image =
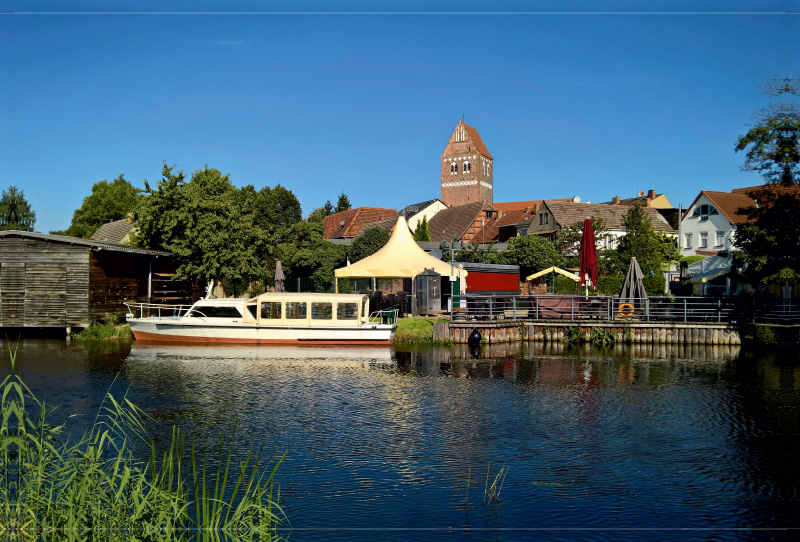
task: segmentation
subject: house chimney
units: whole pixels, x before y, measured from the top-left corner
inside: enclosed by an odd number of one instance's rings
[[[619,196],[615,196],[612,201],[613,204],[619,205],[621,202],[621,200]]]
[[[654,189],[650,189],[648,192],[648,199],[650,200],[655,199],[656,195],[655,191]]]

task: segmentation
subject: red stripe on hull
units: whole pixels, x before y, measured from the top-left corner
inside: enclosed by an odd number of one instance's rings
[[[187,344],[242,344],[265,345],[306,345],[310,346],[349,345],[390,345],[394,343],[394,339],[384,340],[305,340],[289,339],[285,340],[267,339],[247,339],[227,338],[205,337],[194,337],[143,332],[141,331],[134,331],[133,333],[136,340],[143,342],[163,342]]]

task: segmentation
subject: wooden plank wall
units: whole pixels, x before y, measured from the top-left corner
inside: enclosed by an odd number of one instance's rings
[[[88,257],[89,247],[47,240],[9,236],[0,238],[0,325],[6,327],[48,327],[70,325],[80,326],[88,324],[88,278],[89,274]]]
[[[127,311],[124,302],[147,302],[149,266],[153,256],[116,251],[92,251],[89,256],[89,316],[91,320],[102,320],[113,314],[122,319]]]

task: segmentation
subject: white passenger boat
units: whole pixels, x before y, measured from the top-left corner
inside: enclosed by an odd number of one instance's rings
[[[352,294],[270,293],[266,293],[254,298],[203,299],[192,305],[158,305],[138,303],[124,303],[128,308],[127,320],[137,341],[149,341],[191,343],[204,343],[345,345],[392,344],[395,338],[397,310],[385,310],[369,314],[369,299],[367,295]]]

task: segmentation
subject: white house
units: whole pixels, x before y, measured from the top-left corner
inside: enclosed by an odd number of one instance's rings
[[[746,223],[749,219],[744,215],[737,214],[738,209],[751,207],[757,203],[745,193],[757,187],[746,187],[748,188],[735,189],[730,192],[701,191],[683,215],[680,226],[680,248],[682,256],[701,255],[707,256],[716,254],[722,251],[734,249],[733,235],[738,224]]]

